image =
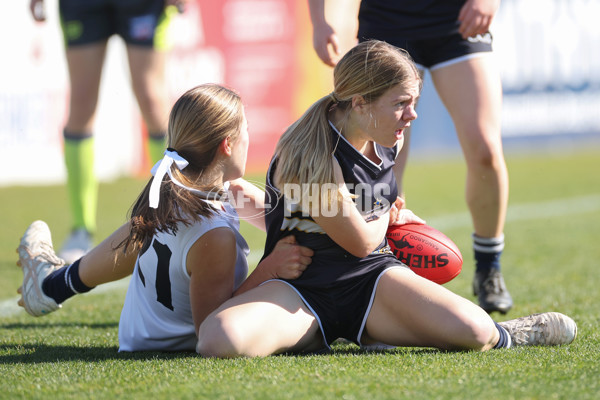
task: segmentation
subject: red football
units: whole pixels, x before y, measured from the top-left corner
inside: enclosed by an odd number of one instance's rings
[[[417,274],[439,284],[447,283],[454,278],[461,272],[463,260],[461,253],[455,243],[442,233],[428,225],[419,224],[391,225],[386,234],[390,247],[397,258],[413,270]]]

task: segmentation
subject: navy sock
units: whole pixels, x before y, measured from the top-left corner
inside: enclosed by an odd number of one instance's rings
[[[500,270],[500,259],[504,246],[504,234],[496,238],[482,238],[474,234],[472,235],[473,241],[473,245],[476,268],[477,272],[493,269]]]
[[[80,260],[78,260],[70,265],[65,266],[47,276],[42,283],[42,291],[48,296],[55,300],[59,304],[76,294],[87,292],[92,289],[84,284],[79,277],[79,266]]]
[[[495,325],[498,331],[500,336],[499,340],[495,346],[492,348],[496,349],[503,348],[508,348],[512,347],[512,340],[510,336],[506,330],[501,326],[498,323],[494,322]]]

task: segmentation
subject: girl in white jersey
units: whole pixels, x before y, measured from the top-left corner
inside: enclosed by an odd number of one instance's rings
[[[235,293],[241,293],[270,278],[277,277],[292,279],[298,276],[310,261],[312,250],[296,245],[293,238],[280,241],[276,252],[263,260],[245,281],[248,270],[246,259],[248,248],[239,231],[238,213],[227,201],[225,183],[231,181],[229,196],[244,195],[246,201],[241,202],[240,215],[254,215],[263,210],[263,192],[239,178],[244,174],[248,145],[247,124],[240,97],[233,91],[218,85],[207,84],[188,90],[175,104],[170,115],[168,131],[169,146],[163,158],[153,169],[154,176],[142,192],[132,209],[130,221],[82,258],[69,266],[54,254],[49,229],[43,221],[36,221],[26,230],[19,247],[19,264],[23,269],[24,277],[19,304],[34,316],[45,315],[59,308],[62,302],[75,294],[85,292],[98,285],[132,275],[119,325],[119,342],[121,351],[154,350],[194,350],[196,346],[196,333],[200,324],[207,315]],[[264,220],[255,218],[251,222],[264,229]]]

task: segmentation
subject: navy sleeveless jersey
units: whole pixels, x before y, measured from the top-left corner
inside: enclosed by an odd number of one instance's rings
[[[291,204],[273,184],[274,173],[277,166],[277,159],[273,159],[267,173],[265,196],[267,235],[264,258],[271,253],[279,239],[289,235],[294,235],[298,243],[314,250],[312,262],[298,279],[288,281],[295,287],[325,288],[358,276],[384,264],[400,264],[390,251],[385,238],[372,254],[364,258],[355,257],[333,241],[307,213],[303,213],[296,204]],[[368,222],[387,212],[397,197],[397,187],[393,170],[394,161],[399,151],[398,147],[388,148],[375,144],[375,150],[381,162],[376,164],[367,158],[349,143],[349,142],[332,127],[333,143],[337,142],[334,155],[341,167],[345,183],[350,193],[357,196],[354,200],[359,211]]]
[[[466,0],[361,0],[359,12],[359,27],[358,36],[360,40],[375,39],[384,40],[391,37],[399,37],[410,40],[437,37],[458,32],[459,23],[457,19],[461,8]]]

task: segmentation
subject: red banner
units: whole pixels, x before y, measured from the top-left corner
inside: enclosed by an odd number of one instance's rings
[[[177,96],[184,90],[196,84],[210,81],[224,84],[236,90],[242,96],[249,125],[250,141],[248,171],[266,170],[277,140],[284,130],[294,119],[294,96],[298,79],[296,38],[298,34],[296,15],[297,0],[242,0],[202,1],[198,0],[189,4],[173,32],[176,43],[171,59],[170,77],[188,77],[179,82],[172,82]]]

